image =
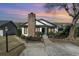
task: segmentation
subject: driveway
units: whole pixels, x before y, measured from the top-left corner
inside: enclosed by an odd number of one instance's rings
[[[52,42],[48,39],[44,39],[44,43],[40,42],[30,42],[26,43],[26,49],[19,55],[22,56],[79,56],[79,47],[70,43],[56,43]]]

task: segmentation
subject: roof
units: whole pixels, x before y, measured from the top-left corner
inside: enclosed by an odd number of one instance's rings
[[[7,25],[5,24],[12,23],[16,28],[16,25],[11,21],[6,20],[8,21],[5,20],[1,20],[0,23],[0,27],[5,26]]]
[[[43,19],[40,19],[38,20],[48,26],[56,26],[57,27],[57,25],[55,25],[55,24]]]
[[[46,20],[42,19],[38,19],[37,21],[36,19],[36,26],[47,26],[52,27],[56,27],[58,26]],[[24,22],[26,23],[22,24],[22,26],[28,26],[28,22]]]

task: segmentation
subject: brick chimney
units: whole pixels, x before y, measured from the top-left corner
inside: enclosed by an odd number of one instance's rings
[[[36,15],[35,14],[31,12],[32,13],[28,14],[28,36],[36,37],[35,36],[35,31],[36,19]]]

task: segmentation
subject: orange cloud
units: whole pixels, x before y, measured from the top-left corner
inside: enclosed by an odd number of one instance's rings
[[[37,16],[43,16],[56,17],[67,18],[71,19],[71,18],[65,10],[55,10],[57,11],[53,11],[49,13],[43,12],[41,12],[37,13]]]
[[[48,17],[52,16],[52,14],[43,12],[36,13],[37,16],[50,16]]]
[[[57,22],[72,22],[72,17],[69,16],[67,12],[63,9],[62,10],[58,10],[54,11],[52,10],[50,13],[42,12],[35,14],[38,16],[44,16],[58,18],[54,20]]]
[[[71,20],[71,18],[68,14],[64,9],[60,10],[57,10],[56,13],[52,14],[55,16],[59,16],[64,18],[65,17],[66,18],[70,18]]]

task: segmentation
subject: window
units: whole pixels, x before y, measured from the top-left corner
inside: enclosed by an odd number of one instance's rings
[[[40,32],[40,28],[36,28],[36,32]]]
[[[24,27],[24,34],[27,34],[27,29],[28,28]]]
[[[52,29],[50,28],[49,27],[48,32],[52,32]]]

